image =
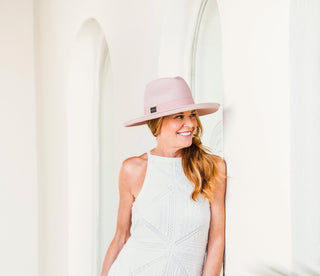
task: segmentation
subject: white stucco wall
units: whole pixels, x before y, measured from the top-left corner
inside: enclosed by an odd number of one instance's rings
[[[320,189],[320,147],[319,143],[320,137],[320,109],[319,109],[320,97],[320,1],[314,0],[305,1],[301,0],[293,0],[290,11],[290,29],[291,83],[292,94],[291,101],[291,114],[292,118],[291,137],[292,159],[291,157],[292,173],[292,250],[294,265],[294,271],[301,275],[305,275],[308,273],[314,275],[320,275],[320,203],[319,199]]]
[[[263,275],[270,272],[274,268],[289,269],[291,260],[290,163],[290,107],[289,72],[289,48],[288,44],[289,32],[289,0],[277,1],[219,1],[221,15],[224,75],[224,154],[228,167],[227,216],[226,245],[226,275]]]
[[[34,78],[33,31],[33,0],[28,0],[0,1],[0,126],[0,215],[1,219],[0,236],[0,275],[14,276],[19,275],[38,276],[38,207],[36,149],[35,103]]]

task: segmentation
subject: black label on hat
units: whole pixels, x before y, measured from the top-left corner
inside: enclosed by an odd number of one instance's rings
[[[153,113],[157,111],[156,106],[150,108],[150,113]]]

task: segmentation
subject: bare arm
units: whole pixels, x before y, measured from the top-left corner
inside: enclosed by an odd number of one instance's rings
[[[213,203],[210,204],[211,216],[209,235],[206,260],[203,273],[203,276],[219,276],[222,267],[224,251],[225,243],[225,199],[226,181],[222,180],[217,183],[217,188],[214,197]],[[218,163],[218,168],[220,172],[224,175],[226,175],[226,166],[225,161],[220,157]]]
[[[118,210],[116,231],[112,241],[110,244],[105,256],[102,269],[101,276],[107,276],[110,268],[122,248],[126,242],[130,235],[131,219],[131,209],[134,198],[131,193],[133,182],[135,181],[134,172],[134,162],[129,158],[123,162],[119,175],[119,206]]]

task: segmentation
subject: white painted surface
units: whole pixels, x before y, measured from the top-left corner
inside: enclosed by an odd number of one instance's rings
[[[0,2],[0,113],[0,215],[1,219],[0,236],[0,275],[13,276],[19,275],[38,276],[38,205],[36,147],[35,99],[34,80],[33,25],[33,0],[17,0]]]
[[[296,0],[292,1],[290,23],[290,35],[291,71],[292,75],[291,82],[292,91],[291,106],[292,125],[291,130],[291,142],[292,156],[291,160],[292,172],[292,225],[293,233],[292,238],[294,270],[301,275],[305,275],[308,269],[315,275],[320,275],[320,203],[319,199],[320,189],[320,148],[319,144],[320,136],[320,111],[319,107],[320,101],[320,26],[320,1],[314,0],[307,1]]]
[[[291,260],[290,180],[290,122],[289,57],[288,33],[289,27],[289,1],[280,1],[219,1],[222,31],[224,90],[224,154],[228,167],[227,214],[226,247],[226,275],[263,275],[271,268],[290,268]]]

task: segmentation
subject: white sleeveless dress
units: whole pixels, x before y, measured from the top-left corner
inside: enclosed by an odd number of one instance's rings
[[[144,182],[140,192],[132,206],[132,224],[130,230],[131,235],[117,256],[109,271],[108,276],[198,276],[202,275],[206,251],[210,221],[210,208],[209,201],[200,194],[196,203],[190,196],[194,186],[187,178],[184,173],[181,162],[181,157],[164,157],[151,154],[149,149],[147,169]]]

